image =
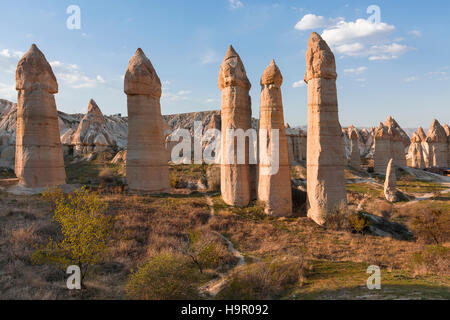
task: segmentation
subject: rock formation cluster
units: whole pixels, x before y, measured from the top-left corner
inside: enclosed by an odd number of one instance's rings
[[[375,132],[374,161],[374,171],[379,174],[385,174],[389,160],[393,158],[394,165],[401,167],[406,165],[406,156],[405,147],[411,143],[406,144],[404,137],[405,134],[395,120],[390,115],[385,123],[380,123]]]
[[[288,153],[289,161],[291,165],[295,165],[302,161],[306,161],[307,137],[306,133],[302,129],[298,128],[290,128],[287,124],[286,129],[286,133]]]
[[[326,223],[327,214],[346,205],[346,196],[344,172],[345,160],[341,128],[338,115],[338,105],[336,83],[337,75],[334,55],[325,41],[316,33],[312,33],[309,40],[306,56],[307,66],[305,81],[308,85],[308,130],[307,153],[307,178],[309,207],[308,216],[317,223],[321,225]]]
[[[15,171],[21,185],[32,188],[39,188],[65,184],[66,177],[59,130],[58,117],[54,94],[58,93],[58,84],[50,65],[41,51],[33,44],[30,49],[18,63],[16,74],[16,88],[18,92],[16,140]]]
[[[166,155],[160,100],[162,92],[160,80],[150,61],[141,49],[138,49],[133,57],[130,61],[125,75],[124,84],[124,91],[127,95],[128,117],[128,138],[126,172],[128,185],[131,190],[155,193],[161,193],[168,192],[170,188],[169,170]]]
[[[420,135],[419,135],[416,131],[411,139],[411,142],[408,153],[409,153],[411,162],[411,167],[415,168],[422,169],[426,167],[424,158],[424,154],[423,143],[426,141],[423,141]]]
[[[258,199],[265,204],[266,214],[274,216],[288,216],[292,214],[292,196],[290,170],[284,121],[282,98],[281,87],[283,80],[280,70],[273,60],[263,73],[261,80],[260,128],[259,152],[259,160]],[[272,130],[278,131],[278,140],[272,135]],[[262,135],[266,136],[268,140],[261,139]],[[264,147],[261,145],[266,142]],[[274,155],[275,152],[279,153]]]
[[[247,77],[245,69],[241,59],[232,46],[230,46],[220,67],[218,82],[218,87],[222,91],[221,104],[222,159],[221,164],[221,192],[224,202],[233,206],[244,207],[248,205],[252,197],[252,190],[251,179],[253,175],[251,171],[249,160],[247,156],[243,164],[239,164],[237,160],[237,144],[233,137],[228,137],[228,129],[241,129],[245,132],[252,127],[251,113],[251,99],[249,93],[251,85]],[[244,152],[248,156],[249,146],[247,141]]]
[[[427,136],[426,141],[428,145],[428,163],[429,167],[440,168],[446,168],[448,165],[448,139],[447,134],[445,130],[435,118],[428,132]]]

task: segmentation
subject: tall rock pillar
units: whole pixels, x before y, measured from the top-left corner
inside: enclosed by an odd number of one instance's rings
[[[26,187],[39,188],[65,184],[66,175],[61,144],[57,110],[54,96],[58,91],[58,85],[53,72],[43,53],[33,44],[30,49],[19,62],[16,73],[16,88],[18,92],[16,144],[15,171],[20,183]]]
[[[155,193],[161,193],[168,192],[170,188],[169,169],[166,154],[160,102],[161,93],[161,82],[149,59],[145,55],[141,49],[138,49],[129,63],[124,82],[124,91],[127,95],[128,115],[128,139],[126,172],[128,185],[131,190]]]
[[[265,70],[261,79],[261,91],[259,149],[259,168],[258,199],[265,204],[266,214],[274,216],[288,216],[292,214],[292,196],[290,170],[284,120],[281,87],[283,79],[279,69],[273,60]],[[272,130],[278,131],[278,140],[272,135]],[[265,147],[261,145],[266,140]],[[262,139],[263,134],[268,138]],[[273,156],[272,152],[279,152]],[[278,144],[274,148],[273,144]]]
[[[447,135],[444,128],[440,124],[437,120],[434,120],[428,132],[427,138],[426,140],[429,146],[429,166],[432,167],[442,168],[446,168],[448,164],[448,154],[447,139]]]
[[[326,223],[327,213],[347,204],[344,173],[345,161],[345,155],[342,140],[342,131],[338,116],[338,104],[336,84],[337,75],[334,55],[324,40],[316,33],[312,33],[310,37],[306,56],[307,60],[307,69],[304,81],[308,84],[308,125],[307,148],[307,186],[310,208],[307,215],[321,226]]]
[[[358,134],[355,128],[352,128],[349,133],[349,137],[351,144],[351,150],[350,165],[354,168],[358,170],[360,170],[361,164],[361,157],[359,148],[358,143],[359,139],[358,138]]]
[[[415,132],[413,135],[409,149],[409,154],[411,161],[411,167],[421,169],[425,168],[424,156],[423,155],[422,141],[420,136]]]
[[[388,128],[381,123],[380,123],[378,127],[375,131],[375,137],[374,156],[373,154],[374,162],[374,172],[380,174],[385,174],[387,169],[388,163],[391,158],[391,143],[392,137],[390,136]]]
[[[249,142],[246,138],[243,144],[246,150],[239,150],[241,152],[245,152],[245,159],[244,163],[238,163],[237,155],[240,142],[238,138],[228,137],[228,130],[232,129],[236,130],[241,129],[245,132],[251,128],[251,99],[249,93],[251,86],[246,74],[244,66],[239,56],[234,49],[230,46],[220,68],[218,83],[218,88],[222,91],[221,104],[221,121],[222,135],[221,142],[222,146],[221,150],[222,154],[221,169],[221,192],[224,202],[232,206],[244,207],[248,205],[251,199],[251,183],[255,183],[255,181],[251,181],[252,175],[250,171],[249,158]],[[233,152],[226,152],[234,148]]]

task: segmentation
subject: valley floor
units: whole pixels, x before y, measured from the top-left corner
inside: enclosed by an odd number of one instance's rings
[[[157,196],[128,194],[123,187],[102,182],[106,169],[114,179],[123,175],[123,167],[98,160],[90,163],[67,164],[69,183],[89,185],[108,205],[107,214],[116,219],[114,234],[104,263],[96,266],[86,282],[86,288],[80,293],[67,290],[65,271],[51,265],[35,265],[31,258],[38,247],[45,245],[50,237],[57,237],[60,231],[52,218],[51,207],[40,195],[18,196],[0,190],[0,299],[129,299],[126,289],[130,275],[140,266],[163,250],[177,250],[185,245],[191,231],[198,231],[218,243],[221,261],[192,279],[193,285],[200,292],[190,298],[244,299],[248,298],[267,299],[450,299],[450,262],[448,250],[442,251],[441,256],[433,256],[432,266],[417,258],[428,250],[429,246],[415,237],[402,239],[376,236],[366,232],[353,232],[320,228],[305,216],[304,207],[298,207],[293,218],[272,218],[264,215],[262,207],[256,202],[246,209],[232,208],[223,203],[217,191],[193,191],[191,187],[205,176],[205,166],[172,167],[172,194]],[[434,209],[450,215],[450,187],[444,183],[418,181],[404,173],[399,182],[399,188],[411,197],[419,197],[420,201],[405,201],[393,204],[384,200],[382,193],[382,177],[367,177],[362,173],[350,169],[346,171],[349,206],[354,210],[360,210],[409,227],[415,214]],[[378,265],[381,269],[381,290],[367,290],[366,283],[369,276],[366,272],[369,265]],[[220,290],[206,290],[207,286],[222,281]],[[305,172],[300,165],[293,174],[298,180]],[[449,249],[449,242],[441,243],[441,247]],[[420,199],[420,195],[431,194],[430,198]]]

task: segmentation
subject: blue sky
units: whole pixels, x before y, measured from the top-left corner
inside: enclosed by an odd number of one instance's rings
[[[295,0],[273,1],[237,0],[154,1],[80,1],[42,0],[38,1],[1,1],[0,6],[0,97],[16,101],[14,71],[20,57],[35,42],[51,63],[58,80],[60,91],[56,98],[59,109],[69,113],[86,111],[90,97],[94,98],[105,114],[126,113],[126,97],[123,91],[123,78],[128,62],[138,47],[142,48],[154,65],[163,83],[162,113],[166,114],[220,109],[220,92],[217,86],[218,69],[229,45],[232,44],[241,57],[253,86],[251,90],[253,115],[258,118],[259,110],[260,76],[273,57],[284,75],[283,92],[285,119],[291,126],[307,124],[307,90],[302,82],[305,70],[305,52],[310,31],[316,31],[323,35],[335,53],[337,62],[340,117],[341,125],[372,126],[392,115],[403,127],[430,126],[433,118],[439,119],[441,123],[450,122],[450,2],[446,1],[305,1]],[[66,27],[67,7],[72,4],[81,7],[81,30],[70,30]],[[380,7],[381,22],[374,24],[366,10],[371,4]]]

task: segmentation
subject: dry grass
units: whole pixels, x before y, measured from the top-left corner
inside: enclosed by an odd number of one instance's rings
[[[273,261],[281,257],[300,257],[314,266],[301,275],[308,285],[303,286],[297,281],[290,281],[267,296],[302,298],[304,294],[336,287],[336,292],[349,283],[360,286],[365,286],[367,265],[375,264],[391,275],[392,283],[401,284],[400,277],[406,277],[408,284],[425,284],[448,291],[450,285],[450,277],[444,272],[446,259],[441,260],[439,270],[429,268],[417,279],[408,272],[416,267],[411,267],[412,257],[425,248],[419,242],[398,240],[321,228],[306,217],[286,218],[273,218],[265,216],[261,207],[257,202],[244,209],[229,208],[217,196],[213,198],[215,215],[211,217],[204,193],[177,188],[172,195],[158,196],[133,195],[111,191],[102,193],[102,197],[109,205],[107,213],[117,219],[114,242],[110,245],[109,258],[106,263],[95,268],[95,277],[85,282],[88,289],[81,298],[94,299],[125,299],[125,288],[131,272],[162,252],[177,251],[187,245],[190,230],[200,231],[213,238],[222,249],[223,259],[222,265],[207,272],[210,277],[230,268],[235,260],[216,232],[226,236],[244,256],[248,264],[254,265],[255,270],[265,270],[260,261]],[[57,237],[60,230],[51,222],[50,207],[38,196],[13,196],[0,192],[0,299],[80,299],[79,295],[68,291],[65,287],[65,272],[54,267],[32,265],[30,259],[36,245],[47,243],[50,236]],[[354,208],[364,201],[364,210],[395,221],[407,224],[421,208],[435,208],[449,211],[449,202],[445,200],[424,201],[416,203],[389,204],[378,196],[380,190],[371,186],[355,185],[348,194],[350,207]],[[178,173],[182,179],[195,181],[205,173],[200,166],[182,168]],[[340,297],[338,293],[334,295],[320,295],[321,298]],[[415,292],[427,292],[422,287],[415,287]],[[99,169],[94,179],[98,179]]]

